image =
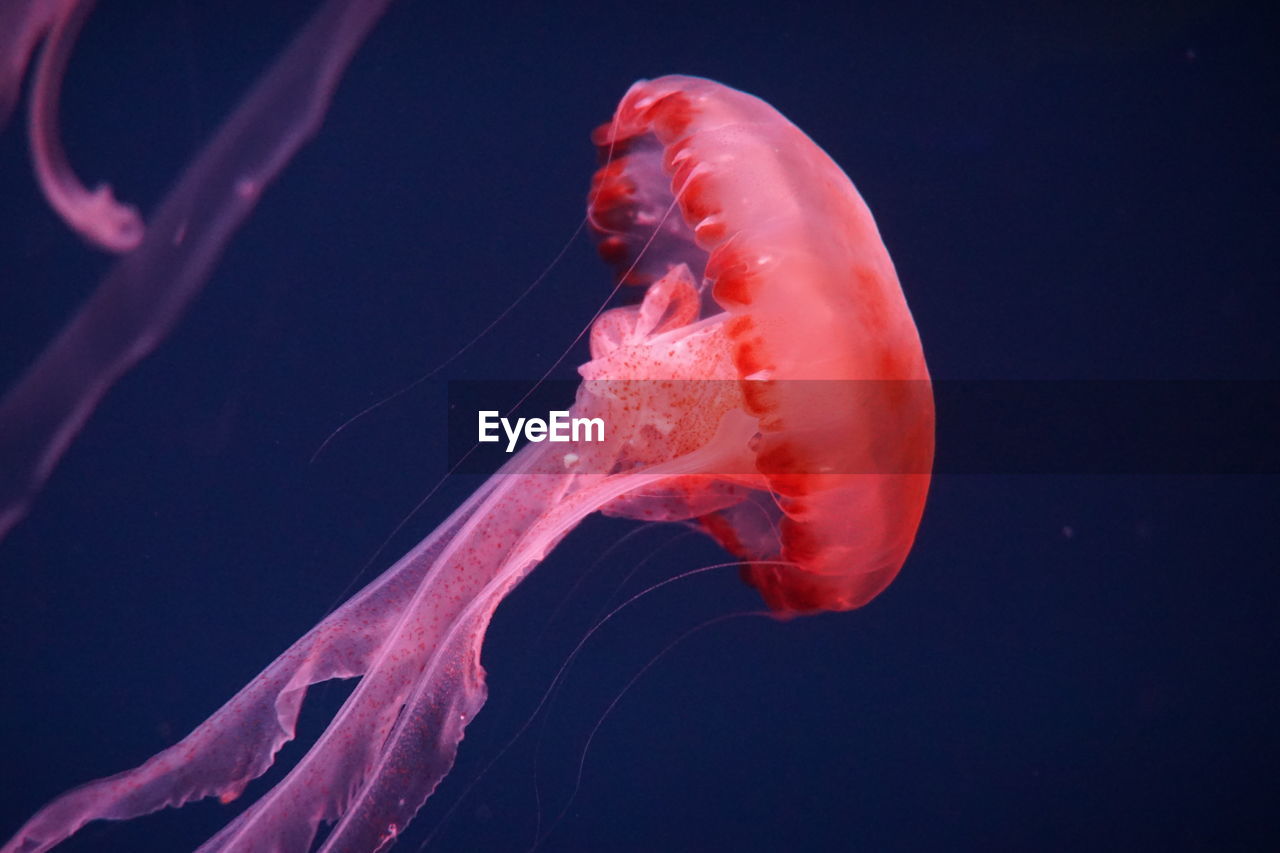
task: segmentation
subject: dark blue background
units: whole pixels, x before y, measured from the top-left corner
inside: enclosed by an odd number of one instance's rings
[[[340,434],[315,463],[309,457],[343,420],[405,385],[464,346],[544,268],[579,223],[594,155],[586,139],[634,79],[675,72],[708,76],[768,99],[844,165],[879,219],[936,376],[952,379],[1276,378],[1278,152],[1277,33],[1243,5],[1107,3],[962,9],[917,2],[874,8],[631,3],[534,8],[416,2],[395,5],[353,63],[322,131],[268,192],[173,338],[109,394],[25,521],[0,548],[0,835],[71,785],[132,766],[181,737],[335,604],[432,528],[478,481],[455,478],[379,548],[443,473],[444,417],[430,388],[405,394]],[[865,610],[780,623],[744,617],[709,626],[659,659],[603,720],[584,762],[581,785],[547,849],[1218,849],[1262,846],[1277,834],[1277,483],[1274,477],[967,476],[938,477],[914,552],[896,584]],[[631,677],[689,627],[758,605],[730,568],[664,587],[593,635],[555,705],[460,801],[463,787],[523,723],[561,662],[611,599],[724,556],[702,538],[595,517],[564,543],[498,613],[485,653],[492,698],[464,740],[458,765],[400,846],[414,850],[456,802],[436,849],[526,849],[541,811],[543,828],[568,802],[584,741]],[[146,212],[305,16],[311,5],[101,2],[73,57],[61,114],[71,161],[88,182],[106,178]],[[11,382],[109,266],[64,229],[35,195],[18,116],[0,140],[0,381]],[[609,293],[608,273],[581,239],[529,299],[442,375],[451,379],[535,378],[552,364]],[[89,827],[66,850],[190,850],[225,821],[232,810],[208,802],[132,823]],[[345,692],[313,690],[301,728],[313,737]]]

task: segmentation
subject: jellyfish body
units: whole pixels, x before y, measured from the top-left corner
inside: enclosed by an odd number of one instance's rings
[[[932,397],[920,345],[890,262],[866,207],[843,172],[812,141],[761,100],[704,79],[670,77],[634,85],[595,139],[608,156],[592,187],[590,216],[605,256],[645,292],[639,305],[607,311],[594,323],[573,417],[601,417],[608,426],[605,442],[529,444],[422,543],[296,643],[190,735],[136,769],[77,788],[45,807],[4,847],[4,853],[46,850],[94,818],[122,819],[208,796],[231,800],[269,766],[293,730],[307,686],[332,678],[362,677],[327,729],[288,775],[208,842],[200,850],[307,850],[321,822],[337,822],[321,850],[372,851],[391,844],[450,769],[466,726],[486,699],[480,652],[488,624],[501,599],[583,518],[596,510],[636,519],[693,522],[744,559],[744,576],[782,614],[853,608],[866,603],[889,583],[909,551],[923,506],[933,445]]]

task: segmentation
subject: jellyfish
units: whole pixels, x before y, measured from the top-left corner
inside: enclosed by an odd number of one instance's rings
[[[808,137],[763,100],[706,79],[672,76],[634,84],[593,139],[603,156],[589,193],[588,219],[620,282],[637,289],[638,303],[602,312],[594,321],[571,415],[605,422],[604,440],[526,443],[434,532],[311,630],[184,739],[131,770],[72,789],[34,815],[3,848],[4,853],[45,851],[91,820],[128,818],[210,796],[230,802],[271,765],[278,750],[290,739],[308,686],[338,677],[361,679],[323,732],[287,775],[204,844],[199,850],[310,850],[321,824],[333,824],[322,851],[374,851],[392,845],[451,768],[468,724],[486,701],[481,651],[486,629],[501,600],[583,519],[594,511],[641,521],[689,523],[714,538],[739,560],[742,578],[782,617],[867,605],[894,579],[911,549],[928,491],[934,446],[932,389],[918,334],[871,213],[844,172]]]
[[[262,193],[322,122],[332,95],[349,61],[390,0],[327,0],[184,172],[145,227],[138,210],[116,200],[108,185],[86,190],[68,164],[57,134],[57,105],[62,76],[74,41],[92,5],[91,0],[20,0],[0,5],[0,130],[13,110],[28,62],[43,40],[30,95],[29,141],[38,181],[49,204],[88,244],[123,255],[92,295],[0,401],[0,539],[21,520],[58,461],[110,387],[166,337],[204,285],[227,242],[255,206]]]

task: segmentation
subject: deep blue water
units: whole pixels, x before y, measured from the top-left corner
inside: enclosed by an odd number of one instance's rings
[[[396,530],[446,468],[439,387],[410,391],[349,428],[309,462],[333,429],[466,346],[550,262],[579,224],[594,156],[587,138],[634,79],[672,73],[704,75],[764,97],[843,164],[872,208],[896,265],[935,376],[948,379],[1277,379],[1278,35],[1246,6],[1101,4],[1038,13],[1016,4],[975,13],[910,2],[885,11],[630,3],[545,11],[407,2],[394,6],[354,61],[322,130],[271,187],[175,335],[109,394],[25,520],[0,546],[0,836],[68,786],[130,767],[183,736],[336,603],[432,529],[479,481],[458,476]],[[584,742],[628,681],[690,627],[758,604],[730,569],[664,587],[590,639],[554,706],[463,796],[464,787],[522,725],[561,663],[607,604],[673,574],[725,559],[710,541],[662,529],[603,518],[584,523],[499,611],[485,653],[491,701],[464,739],[458,765],[400,845],[448,850],[522,850],[568,804],[546,850],[1258,849],[1275,836],[1280,590],[1276,476],[964,475],[937,477],[914,552],[894,585],[866,609],[781,623],[749,617],[716,623],[670,649],[624,694],[596,731],[571,800]],[[61,113],[67,150],[78,172],[148,209],[306,15],[311,5],[101,2],[72,59]],[[8,385],[110,264],[68,233],[36,196],[19,115],[0,138],[0,381]],[[612,286],[588,241],[580,237],[538,289],[440,378],[537,379],[570,344]],[[235,812],[206,802],[125,825],[93,824],[65,850],[191,850]],[[346,692],[319,688],[302,714],[312,738]],[[579,345],[555,375],[585,360]]]

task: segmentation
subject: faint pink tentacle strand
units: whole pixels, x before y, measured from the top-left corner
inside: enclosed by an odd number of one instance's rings
[[[102,183],[92,191],[85,187],[71,168],[61,144],[58,128],[58,110],[61,85],[67,62],[79,31],[93,6],[93,0],[64,3],[52,23],[36,68],[30,100],[29,143],[37,180],[48,202],[69,226],[94,246],[113,252],[128,252],[141,242],[145,230],[141,216],[134,207],[116,200],[109,185]]]
[[[17,102],[28,63],[36,45],[46,35],[59,13],[65,7],[65,0],[26,0],[26,2],[14,2],[0,3],[0,131],[4,128]]]
[[[59,459],[111,385],[167,336],[206,281],[225,244],[255,205],[261,192],[319,126],[343,70],[390,0],[328,0],[207,144],[160,206],[142,243],[119,261],[79,311],[0,402],[0,539],[22,518]]]

